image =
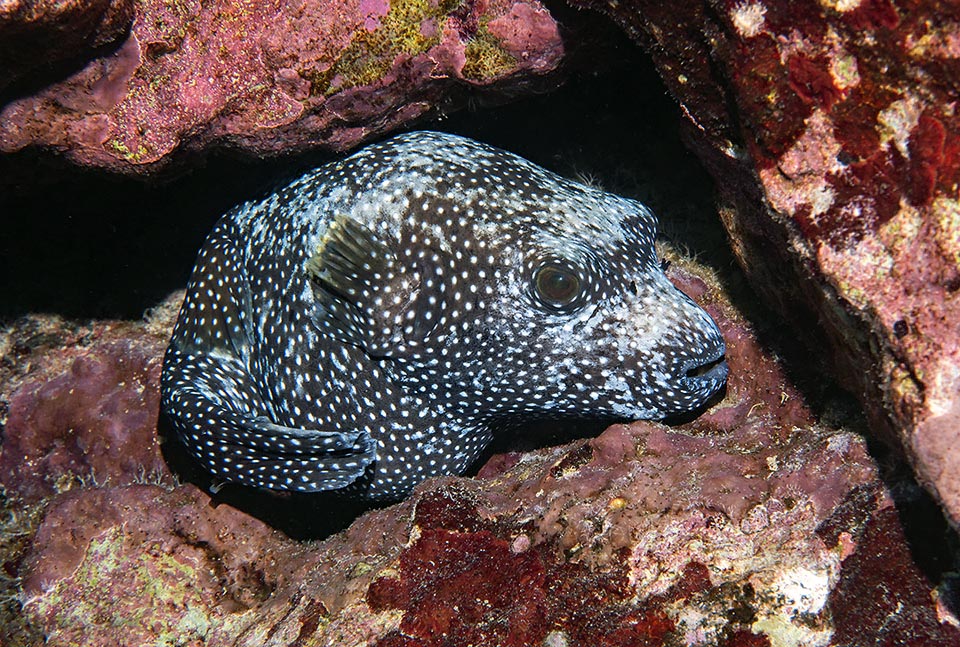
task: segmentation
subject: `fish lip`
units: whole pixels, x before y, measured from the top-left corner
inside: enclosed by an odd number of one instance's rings
[[[691,370],[697,372],[692,375],[688,374],[685,379],[689,381],[695,381],[699,383],[710,382],[723,383],[727,378],[729,371],[729,365],[723,356],[719,358],[701,365]]]
[[[722,384],[729,374],[729,366],[725,357],[725,347],[721,344],[714,352],[688,360],[679,368],[685,382],[701,385],[707,383]]]

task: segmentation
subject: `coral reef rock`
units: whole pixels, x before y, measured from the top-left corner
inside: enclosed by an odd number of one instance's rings
[[[125,455],[117,429],[126,427],[144,465],[153,465],[156,447],[134,402],[137,394],[145,410],[156,411],[156,365],[180,295],[174,296],[142,324],[101,324],[73,330],[59,321],[31,333],[23,322],[7,337],[4,388],[15,387],[2,449],[4,465],[28,461],[32,470],[5,469],[3,482],[8,500],[45,498],[33,539],[4,561],[20,583],[18,612],[0,624],[0,639],[16,634],[50,646],[116,644],[121,631],[125,644],[298,645],[458,646],[463,645],[711,645],[759,647],[876,644],[960,645],[957,619],[913,559],[892,500],[858,434],[817,424],[796,389],[723,296],[715,279],[674,257],[669,276],[713,315],[728,341],[731,377],[724,397],[696,420],[672,427],[650,422],[614,425],[599,435],[560,446],[495,455],[474,478],[448,477],[427,480],[406,501],[361,515],[349,528],[320,541],[295,541],[222,499],[174,482],[165,471],[146,481],[121,461],[107,478],[79,478],[102,460],[85,453]],[[82,346],[63,358],[45,347],[72,343]],[[102,430],[95,440],[84,430],[98,420]],[[35,351],[13,351],[32,339]]]
[[[514,93],[556,68],[564,52],[554,18],[535,0],[498,0],[455,3],[420,0],[364,0],[280,3],[184,2],[173,4],[148,0],[138,4],[129,35],[110,51],[100,52],[76,70],[34,92],[26,92],[0,107],[0,151],[9,152],[34,147],[57,151],[76,164],[144,176],[214,148],[240,150],[253,156],[287,153],[320,147],[339,151],[404,124],[454,99],[456,85]],[[36,21],[14,3],[12,10],[0,7],[0,32],[26,32]],[[60,57],[52,48],[35,56]],[[0,54],[12,56],[17,50],[4,46]],[[100,12],[121,12],[111,5]],[[104,39],[92,35],[94,45]]]
[[[612,3],[575,0],[580,6],[593,6],[618,20],[652,55],[664,80],[686,115],[688,140],[717,179],[726,205],[723,215],[737,255],[756,289],[820,353],[824,363],[863,404],[878,434],[901,445],[921,480],[942,503],[954,524],[960,523],[960,289],[960,115],[955,108],[960,89],[960,8],[954,3],[877,0],[802,2],[771,0],[670,4],[639,0]]]
[[[133,19],[135,3],[131,0],[70,0],[66,1],[48,0],[14,0],[0,5],[0,96],[12,84],[33,74],[42,78],[45,67],[50,74],[58,66],[67,66],[94,54],[97,50],[108,46],[124,36]]]
[[[28,504],[79,485],[117,485],[138,482],[172,483],[172,477],[160,453],[157,435],[160,366],[173,318],[183,295],[179,294],[156,308],[144,322],[102,321],[79,325],[54,316],[28,316],[7,327],[0,338],[4,359],[0,374],[3,410],[2,447],[0,451],[0,486]]]

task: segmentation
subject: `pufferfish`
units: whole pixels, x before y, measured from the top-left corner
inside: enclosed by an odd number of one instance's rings
[[[370,499],[397,499],[429,476],[463,473],[489,444],[496,429],[548,418],[657,419],[699,408],[726,382],[725,343],[713,319],[666,278],[655,251],[656,218],[644,204],[565,179],[510,153],[462,137],[434,132],[412,132],[368,147],[347,158],[312,170],[261,200],[235,207],[217,222],[201,250],[164,360],[161,404],[186,449],[220,481],[291,492],[335,490]]]

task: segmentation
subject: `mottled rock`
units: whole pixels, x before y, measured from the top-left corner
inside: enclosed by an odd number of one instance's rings
[[[954,4],[876,0],[812,3],[781,0],[697,2],[673,5],[637,0],[609,4],[577,0],[611,14],[651,52],[668,87],[685,111],[689,141],[716,177],[726,205],[723,216],[737,256],[760,293],[819,354],[826,365],[864,405],[877,432],[899,443],[915,467],[920,480],[941,500],[954,523],[960,523],[960,293],[960,117],[954,107],[960,88],[960,9]]]
[[[4,410],[0,459],[0,485],[9,495],[32,504],[50,495],[81,485],[117,485],[135,482],[172,482],[172,477],[160,453],[156,430],[159,411],[159,379],[161,359],[182,294],[178,294],[153,311],[149,319],[142,322],[99,321],[81,326],[53,316],[31,316],[14,323],[3,330],[3,364],[0,381]]]
[[[211,506],[207,497],[191,486],[170,490],[149,484],[77,490],[61,495],[48,511],[27,561],[28,576],[24,580],[25,614],[42,631],[47,644],[62,645],[152,644],[174,636],[183,645],[199,640],[209,644],[229,644],[222,636],[234,638],[256,619],[250,608],[256,606],[265,618],[272,617],[262,604],[288,576],[276,568],[278,560],[285,566],[305,549],[250,517],[227,506]],[[116,631],[123,626],[122,639]]]
[[[81,483],[51,498],[38,531],[17,573],[22,579],[22,621],[49,646],[114,644],[121,625],[130,643],[179,642],[212,645],[582,645],[723,645],[727,646],[840,645],[851,635],[878,636],[892,645],[920,635],[916,645],[960,645],[955,616],[930,595],[935,590],[911,558],[906,538],[895,530],[896,512],[859,435],[818,424],[777,362],[764,352],[750,329],[724,299],[715,280],[673,256],[670,276],[713,314],[728,340],[731,377],[725,397],[697,420],[673,427],[647,422],[612,426],[600,435],[563,446],[495,457],[473,478],[428,479],[407,501],[362,515],[348,529],[319,542],[296,542],[193,486]]]
[[[738,474],[724,480],[754,499],[746,511],[732,515],[711,506],[712,477],[692,467],[702,454],[691,450],[680,459],[649,448],[665,449],[676,434],[647,423],[613,428],[595,440],[526,455],[514,468],[489,479],[445,479],[428,482],[407,502],[363,516],[347,531],[317,544],[297,543],[225,504],[215,506],[192,485],[169,489],[147,485],[72,490],[54,499],[27,560],[23,613],[51,645],[112,644],[118,625],[129,626],[128,640],[151,643],[173,634],[209,645],[523,645],[542,644],[659,645],[667,641],[692,645],[842,645],[841,635],[875,636],[877,617],[886,618],[884,637],[896,645],[923,628],[924,645],[960,645],[960,633],[940,620],[927,583],[910,558],[901,534],[875,534],[897,517],[876,481],[848,491],[844,497],[822,491],[808,498],[795,484],[830,478],[834,486],[869,468],[858,439],[842,433],[819,436],[817,457],[805,466],[783,465],[784,478],[771,485],[731,454],[713,461]],[[666,485],[678,487],[676,496],[664,497],[664,486],[652,474],[666,465],[674,474]],[[856,614],[863,608],[877,609],[862,618]],[[834,619],[842,630],[833,641]]]
[[[33,146],[56,151],[75,163],[130,174],[146,175],[213,149],[231,149],[258,156],[295,152],[317,147],[340,151],[400,126],[454,99],[457,86],[515,91],[556,68],[564,50],[554,20],[536,0],[447,3],[428,0],[353,0],[346,2],[255,3],[139,2],[129,36],[116,50],[94,58],[65,79],[7,104],[0,112],[0,151],[10,152]]]

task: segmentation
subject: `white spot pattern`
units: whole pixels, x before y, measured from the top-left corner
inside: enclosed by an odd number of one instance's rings
[[[308,491],[340,489],[370,498],[398,498],[428,476],[463,472],[488,444],[495,426],[544,417],[656,418],[697,408],[722,386],[726,376],[724,341],[711,318],[666,279],[654,252],[655,218],[643,204],[564,179],[515,156],[459,136],[417,131],[371,146],[345,159],[310,172],[262,200],[241,205],[220,219],[201,250],[163,367],[162,404],[186,446],[218,479],[273,489]],[[357,288],[339,295],[310,273],[307,265],[324,243],[335,219],[349,221],[376,241],[364,264],[348,277]],[[577,296],[559,305],[544,297],[533,277],[547,264],[572,274]],[[347,319],[360,336],[344,333]]]

